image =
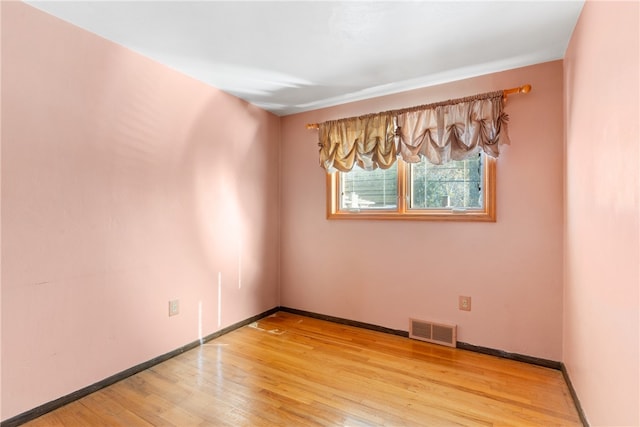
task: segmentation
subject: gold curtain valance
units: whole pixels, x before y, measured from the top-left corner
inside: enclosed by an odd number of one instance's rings
[[[379,168],[386,169],[392,166],[396,160],[395,125],[395,118],[392,114],[383,113],[374,115],[325,122],[319,127],[320,149],[320,163],[327,170],[336,170],[347,172],[356,164],[363,169],[368,170]]]
[[[510,143],[507,130],[508,115],[502,110],[507,93],[527,93],[531,88],[529,84],[519,88],[487,93],[469,97],[362,116],[330,121],[316,125],[319,130],[320,165],[328,171],[337,170],[347,172],[357,165],[366,170],[379,168],[386,169],[392,166],[398,157],[409,163],[419,162],[425,157],[430,163],[441,164],[473,156],[481,151],[494,158],[498,158],[501,145]]]

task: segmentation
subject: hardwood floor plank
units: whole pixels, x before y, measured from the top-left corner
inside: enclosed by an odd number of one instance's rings
[[[334,323],[284,312],[277,313],[222,336],[26,424],[31,427],[68,425],[177,426],[422,426],[426,425],[461,426],[581,426],[578,415],[561,372],[550,369],[463,350],[439,346],[402,337]]]

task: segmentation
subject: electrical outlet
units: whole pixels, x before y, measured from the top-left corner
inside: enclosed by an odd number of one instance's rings
[[[467,296],[459,296],[459,310],[467,311],[471,311],[471,297]]]
[[[177,300],[173,300],[169,301],[169,316],[174,316],[179,314],[179,300],[175,299]]]

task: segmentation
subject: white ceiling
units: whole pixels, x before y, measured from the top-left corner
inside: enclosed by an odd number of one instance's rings
[[[583,5],[581,1],[256,1],[26,1],[31,5],[279,115],[284,115],[451,81],[562,58]]]

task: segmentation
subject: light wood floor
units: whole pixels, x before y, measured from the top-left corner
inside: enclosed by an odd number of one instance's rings
[[[567,387],[560,371],[421,342],[401,337],[280,312],[256,323],[239,329],[32,421],[27,426],[283,426],[483,426],[498,425],[524,426],[581,425]]]

